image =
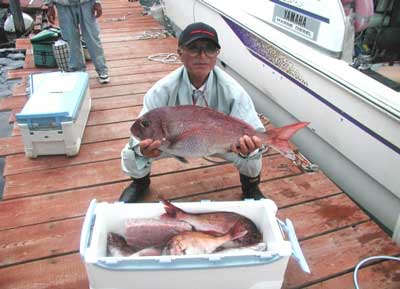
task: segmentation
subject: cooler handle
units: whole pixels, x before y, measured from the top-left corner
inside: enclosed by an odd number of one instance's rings
[[[278,223],[283,230],[287,233],[293,251],[292,252],[293,257],[294,257],[300,266],[303,271],[310,274],[310,269],[299,244],[295,231],[292,221],[289,219],[285,219],[286,223],[278,219],[277,218]]]
[[[80,244],[80,254],[82,259],[84,259],[85,254],[86,250],[90,243],[93,228],[95,220],[95,216],[94,212],[96,205],[96,199],[93,199],[90,203],[90,204],[85,217],[81,233]]]

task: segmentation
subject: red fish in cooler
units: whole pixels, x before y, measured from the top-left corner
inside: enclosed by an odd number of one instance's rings
[[[220,236],[216,236],[202,232],[192,231],[181,233],[175,236],[170,239],[163,251],[164,255],[186,255],[205,254],[209,254],[213,252],[218,248],[227,242],[235,240],[241,238],[247,234],[247,231],[239,231],[241,228],[239,223],[239,227],[236,225],[229,230],[226,234]]]
[[[125,238],[117,233],[109,232],[107,236],[107,256],[114,257],[129,257],[152,256],[158,256],[162,254],[162,248],[153,247],[145,248],[141,250],[135,252],[134,248],[128,245]]]
[[[189,213],[175,206],[168,201],[162,199],[166,213],[160,217],[163,219],[173,219],[186,222],[192,226],[197,231],[209,232],[215,235],[222,235],[228,233],[234,225],[237,231],[247,231],[247,234],[240,238],[238,238],[233,242],[227,242],[223,247],[230,247],[247,246],[261,242],[261,234],[254,223],[249,219],[242,215],[231,212],[221,212],[199,213]]]
[[[179,233],[192,230],[192,226],[188,223],[177,220],[169,219],[171,220],[162,220],[150,218],[135,218],[125,220],[125,230],[124,234],[128,245],[134,248],[135,251],[141,250],[146,248],[153,247],[163,246],[171,237]]]

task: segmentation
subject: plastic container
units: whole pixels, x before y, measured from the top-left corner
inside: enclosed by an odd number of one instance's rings
[[[69,46],[67,42],[62,39],[58,39],[52,46],[53,48],[53,53],[58,67],[61,71],[68,72],[69,70]]]
[[[93,199],[87,212],[81,234],[80,253],[85,264],[91,289],[126,289],[130,288],[141,289],[155,288],[170,289],[205,289],[276,289],[281,288],[289,258],[293,253],[304,270],[309,272],[308,266],[301,251],[291,222],[287,219],[286,224],[276,219],[277,207],[273,201],[265,199],[257,201],[252,200],[229,202],[216,202],[176,203],[175,205],[189,212],[229,211],[239,213],[251,219],[263,234],[263,242],[267,242],[267,250],[253,253],[209,254],[186,256],[127,257],[106,257],[107,233],[111,232],[123,234],[124,220],[128,218],[155,218],[164,213],[163,205],[159,203],[128,204],[122,203],[97,203]],[[286,241],[282,231],[287,231],[290,241]]]
[[[33,47],[34,60],[35,66],[40,67],[57,67],[56,59],[55,59],[53,51],[53,46],[54,42],[60,38],[61,34],[59,28],[51,28],[42,31],[30,39]]]
[[[69,156],[76,155],[79,151],[83,133],[85,128],[91,105],[90,93],[88,85],[89,78],[87,72],[73,72],[69,73],[55,72],[50,73],[34,74],[30,76],[31,92],[31,96],[20,113],[16,115],[17,122],[20,129],[24,144],[26,156],[34,158],[40,155],[52,155],[65,154]]]

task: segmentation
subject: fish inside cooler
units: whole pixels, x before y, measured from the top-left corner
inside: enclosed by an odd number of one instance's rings
[[[166,212],[157,218],[130,218],[125,221],[123,236],[114,232],[108,232],[107,237],[107,256],[115,257],[146,256],[177,255],[185,255],[208,254],[217,253],[221,254],[230,253],[241,253],[245,251],[252,253],[266,250],[266,245],[262,240],[262,236],[258,228],[251,220],[240,214],[233,212],[221,212],[195,213],[187,212],[179,208],[179,205],[173,205],[170,201],[162,200]]]
[[[126,232],[126,220],[158,220],[166,211],[163,203],[138,203],[134,204],[116,203],[98,203],[92,200],[85,218],[82,230],[80,245],[80,252],[85,265],[91,289],[144,289],[151,288],[174,289],[183,289],[187,288],[200,289],[208,288],[213,289],[279,289],[282,285],[289,258],[292,254],[305,272],[310,272],[297,240],[290,219],[283,223],[276,218],[277,207],[271,199],[224,202],[178,202],[172,204],[189,213],[231,212],[244,216],[252,221],[262,236],[260,244],[265,247],[258,250],[243,250],[243,248],[235,248],[231,251],[220,251],[208,254],[180,255],[138,256],[130,254],[125,257],[113,257],[107,256],[107,239],[110,233],[122,235]],[[285,231],[290,241],[286,240],[283,231]],[[225,278],[220,276],[229,276],[229,281]]]
[[[127,238],[127,223],[131,223],[135,220],[146,225],[146,223],[157,223],[157,219],[162,224],[162,217],[166,212],[162,203],[154,204],[129,204],[115,203],[113,204],[101,203],[96,206],[96,218],[89,247],[86,255],[96,259],[101,259],[120,258],[124,259],[135,258],[140,258],[137,252],[145,249],[150,249],[152,255],[157,255],[157,252],[163,256],[147,256],[141,258],[163,258],[167,255],[171,255],[165,249],[169,242],[167,242],[175,236],[169,237],[165,244],[158,244],[158,246],[150,246],[141,245],[135,248],[132,244],[126,244]],[[211,252],[202,252],[198,255],[203,255],[207,256],[212,253],[212,255],[266,255],[270,256],[274,254],[285,255],[287,256],[291,254],[290,243],[284,240],[283,236],[275,217],[277,207],[271,200],[264,200],[262,201],[227,202],[174,203],[175,206],[180,208],[189,213],[202,213],[231,212],[247,218],[253,222],[260,233],[260,238],[257,242],[247,243],[242,246],[238,245],[237,246],[217,247]],[[174,256],[174,258],[187,258],[191,256]],[[160,249],[159,251],[152,250],[153,248]],[[210,234],[216,236],[215,231]],[[125,256],[119,252],[126,252]],[[112,240],[117,241],[111,244]],[[179,235],[178,231],[175,235]],[[206,231],[207,234],[211,233]]]

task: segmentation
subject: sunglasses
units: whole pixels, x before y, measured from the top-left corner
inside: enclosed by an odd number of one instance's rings
[[[210,42],[211,43],[207,43],[204,45],[192,44],[184,47],[183,49],[191,56],[199,56],[203,50],[206,56],[211,57],[215,57],[219,52],[219,51],[218,47],[214,44]]]

